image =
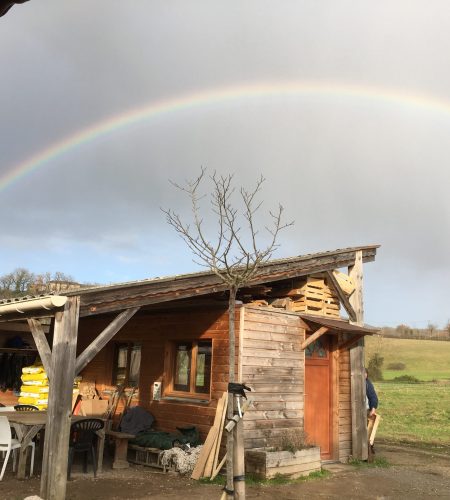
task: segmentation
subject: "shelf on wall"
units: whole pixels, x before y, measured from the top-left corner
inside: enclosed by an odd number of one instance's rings
[[[1,347],[0,350],[0,354],[1,352],[10,353],[20,353],[22,354],[29,353],[33,354],[38,352],[38,350],[36,349],[27,349],[13,348],[9,348]]]

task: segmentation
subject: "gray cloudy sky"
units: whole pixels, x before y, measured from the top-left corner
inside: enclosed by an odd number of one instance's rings
[[[289,95],[277,92],[194,106],[124,127],[67,151],[0,189],[0,275],[22,266],[36,272],[60,270],[81,281],[108,283],[198,270],[182,242],[166,224],[159,207],[174,207],[187,213],[188,206],[167,180],[181,181],[196,176],[202,166],[223,173],[235,173],[236,184],[251,187],[260,173],[266,177],[263,210],[268,210],[281,202],[296,225],[283,233],[278,257],[373,243],[382,244],[376,261],[365,266],[366,320],[376,325],[406,323],[423,328],[429,321],[443,325],[450,319],[449,301],[450,209],[448,159],[450,155],[450,10],[446,1],[289,1],[95,0],[35,0],[16,6],[0,20],[0,110],[0,184],[28,158],[86,128],[136,108],[199,93],[261,85],[310,85],[318,91]],[[331,92],[319,91],[327,86],[338,90]],[[350,88],[361,90],[351,93],[341,91]],[[399,99],[384,99],[389,93]]]

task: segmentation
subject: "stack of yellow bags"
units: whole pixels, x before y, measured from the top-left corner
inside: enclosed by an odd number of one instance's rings
[[[30,404],[36,406],[39,410],[43,410],[47,409],[48,401],[49,383],[47,375],[42,365],[37,365],[37,364],[22,368],[22,374],[21,379],[23,384],[21,388],[20,396],[18,400],[19,404]]]
[[[22,373],[21,377],[22,383],[19,400],[18,400],[19,404],[30,404],[37,407],[40,410],[46,410],[48,404],[49,382],[47,375],[42,365],[37,364],[22,368]],[[81,375],[74,378],[73,394],[76,395],[79,393],[79,385],[82,379]]]

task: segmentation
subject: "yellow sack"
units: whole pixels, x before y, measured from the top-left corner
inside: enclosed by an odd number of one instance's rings
[[[47,405],[48,403],[48,399],[46,398],[44,399],[39,399],[37,400],[37,404],[38,406],[43,405]]]
[[[48,380],[47,374],[44,372],[40,372],[42,373],[30,374],[22,374],[21,378],[24,383],[28,381],[35,381],[44,380]]]
[[[42,380],[32,380],[22,381],[24,386],[39,386],[48,387],[48,379],[44,379]]]
[[[38,409],[42,411],[42,410],[46,410],[47,408],[47,404],[43,404],[45,405],[34,405],[38,407]]]
[[[30,365],[32,366],[23,367],[22,369],[22,373],[25,374],[34,374],[45,373],[45,371],[42,365]]]
[[[18,401],[20,405],[21,404],[27,404],[36,405],[38,400],[38,398],[32,397],[19,397]]]
[[[29,392],[20,391],[20,397],[23,398],[31,398],[36,399],[39,397],[41,397],[41,395]],[[45,397],[45,394],[44,395]]]
[[[49,388],[47,385],[43,386],[23,385],[22,385],[20,390],[22,391],[20,392],[25,392],[37,394],[47,393],[49,392]]]

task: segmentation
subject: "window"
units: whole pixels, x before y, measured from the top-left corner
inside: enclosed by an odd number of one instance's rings
[[[209,397],[210,389],[212,350],[212,340],[203,340],[201,341],[182,341],[172,342],[168,345],[166,355],[166,370],[169,382],[166,388],[165,395],[170,394],[191,397]]]
[[[120,344],[116,344],[116,348],[114,362],[113,383],[116,385],[122,385],[126,387],[137,387],[139,384],[139,379],[141,359],[141,345],[132,343],[124,343]]]
[[[305,356],[308,358],[322,358],[324,359],[328,357],[328,353],[326,345],[322,340],[323,339],[317,339],[307,346],[305,350]]]

